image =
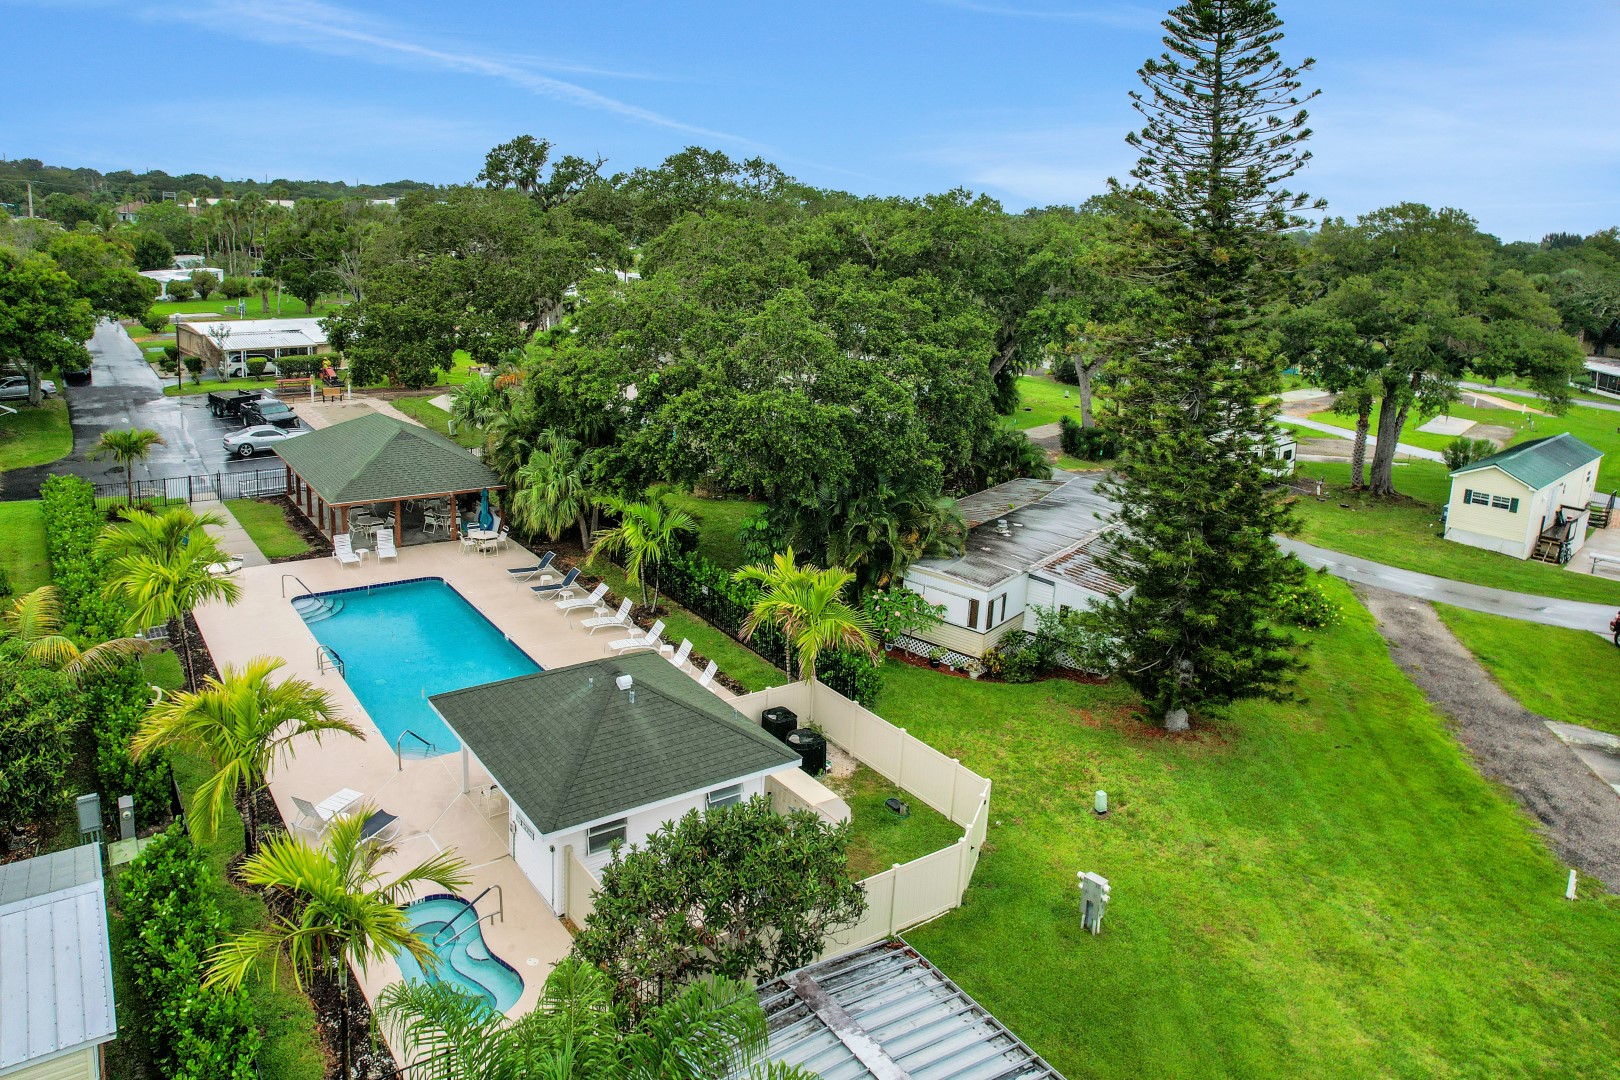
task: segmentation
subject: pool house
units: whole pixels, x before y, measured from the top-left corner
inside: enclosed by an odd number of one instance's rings
[[[288,495],[310,521],[329,537],[365,530],[392,529],[396,547],[453,539],[466,516],[477,512],[483,492],[495,493],[505,488],[496,475],[467,449],[419,425],[378,413],[359,417],[282,442],[275,448],[286,469]]]

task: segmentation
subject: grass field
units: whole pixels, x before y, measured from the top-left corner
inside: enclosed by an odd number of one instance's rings
[[[271,559],[307,554],[310,549],[304,539],[287,524],[281,503],[251,499],[235,499],[225,501],[226,508],[248,534],[262,553]]]
[[[14,415],[0,413],[0,471],[48,464],[72,453],[73,439],[69,413],[65,402],[58,398],[51,398],[34,408],[22,402],[7,403],[19,411]]]
[[[161,300],[153,305],[153,310],[162,315],[183,314],[209,314],[220,315],[223,322],[225,306],[246,302],[244,320],[286,318],[323,317],[345,305],[336,303],[319,303],[312,311],[300,300],[286,293],[281,294],[279,313],[276,294],[269,297],[269,312],[261,311],[261,301],[257,295],[250,295],[241,301],[226,299],[216,292],[207,300],[192,299],[180,302]]]
[[[45,524],[39,500],[0,502],[0,566],[14,594],[21,594],[50,582],[50,567],[46,552]]]
[[[667,494],[671,504],[691,515],[698,524],[698,552],[716,564],[729,569],[735,569],[743,564],[743,545],[739,535],[743,520],[753,513],[764,509],[763,503],[737,498],[725,499],[701,497],[687,493],[671,491]]]
[[[449,413],[433,404],[430,397],[396,398],[390,403],[397,409],[416,420],[424,426],[454,440],[460,445],[470,448],[481,446],[485,440],[482,431],[468,429],[464,426],[453,435],[449,429]]]
[[[1407,496],[1388,500],[1344,491],[1350,477],[1347,463],[1300,463],[1296,474],[1301,478],[1322,478],[1332,491],[1324,501],[1302,496],[1296,504],[1302,524],[1298,540],[1405,569],[1485,586],[1560,598],[1620,605],[1620,582],[1570,572],[1555,566],[1518,559],[1443,539],[1439,531],[1440,506],[1449,493],[1449,476],[1443,464],[1418,461],[1395,467],[1396,488]]]
[[[1342,584],[1329,583],[1346,619],[1318,636],[1301,684],[1306,704],[1245,704],[1189,738],[1166,739],[1141,724],[1127,690],[1060,680],[1017,686],[956,679],[896,663],[888,665],[877,712],[992,780],[991,827],[964,907],[905,936],[1058,1069],[1072,1077],[1571,1076],[1607,1074],[1620,1050],[1620,1009],[1612,961],[1620,942],[1620,901],[1589,880],[1575,904],[1562,899],[1566,873],[1504,791],[1481,779],[1416,688],[1394,667],[1371,619]],[[1111,879],[1113,898],[1101,937],[1079,927],[1075,872],[1093,870]],[[1101,820],[1089,811],[1096,789],[1109,791],[1113,812]]]
[[[897,787],[874,770],[861,765],[849,777],[822,776],[823,782],[842,797],[851,808],[852,835],[848,854],[851,875],[863,878],[954,844],[962,838],[963,830],[943,815]],[[887,808],[884,801],[890,797],[899,797],[907,806],[910,815],[902,817]]]
[[[1620,714],[1608,697],[1611,684],[1620,683],[1620,651],[1611,640],[1589,632],[1532,624],[1509,618],[1436,604],[1438,615],[1507,693],[1528,709],[1547,718],[1620,734]]]
[[[1021,430],[1058,422],[1062,415],[1071,415],[1078,421],[1081,415],[1078,388],[1060,383],[1045,375],[1027,375],[1019,378],[1017,384],[1020,399],[1017,411],[1007,418],[1011,426]],[[1094,395],[1094,412],[1100,408],[1098,400]]]

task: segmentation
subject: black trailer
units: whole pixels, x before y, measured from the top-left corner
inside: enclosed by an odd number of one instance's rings
[[[238,390],[237,391],[211,392],[206,396],[210,414],[217,418],[242,418],[244,409],[248,403],[257,401],[259,395],[258,391]]]

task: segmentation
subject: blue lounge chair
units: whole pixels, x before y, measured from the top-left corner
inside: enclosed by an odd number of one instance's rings
[[[566,593],[572,594],[572,587],[579,575],[579,569],[575,567],[570,569],[560,582],[548,585],[531,586],[531,590],[537,597],[546,598],[557,596]]]
[[[507,572],[515,583],[528,581],[550,568],[555,558],[555,551],[546,551],[538,564],[515,568],[508,568]]]

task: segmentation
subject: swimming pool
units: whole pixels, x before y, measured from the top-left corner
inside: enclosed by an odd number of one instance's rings
[[[450,984],[478,996],[499,1012],[505,1012],[516,1003],[523,990],[523,978],[516,970],[489,951],[475,910],[468,908],[463,898],[447,894],[438,894],[408,905],[405,910],[412,926],[440,959],[431,971],[425,971],[408,952],[402,951],[395,956],[406,980]]]
[[[342,661],[345,680],[391,746],[399,745],[407,729],[432,745],[434,755],[459,749],[459,742],[427,702],[432,695],[539,672],[541,668],[441,578],[421,578],[403,582],[353,588],[297,597],[293,604],[319,642],[334,651]],[[419,741],[406,738],[403,752],[420,756],[427,752]]]

